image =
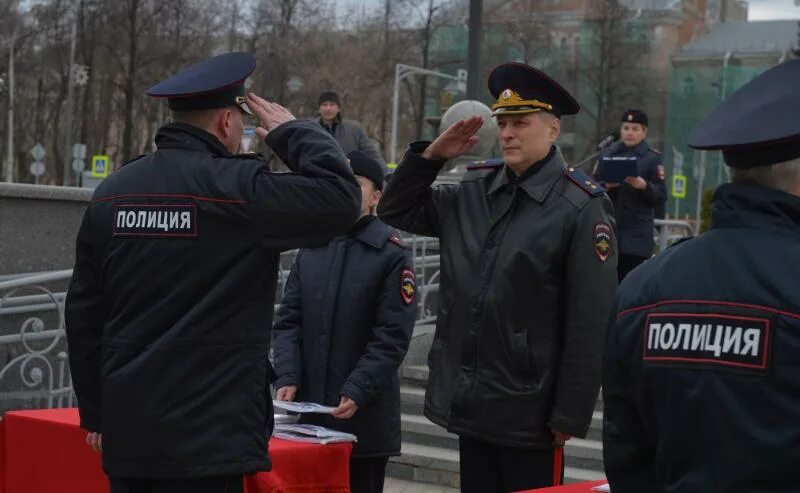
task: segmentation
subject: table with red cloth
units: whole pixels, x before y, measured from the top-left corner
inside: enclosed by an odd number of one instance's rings
[[[7,412],[0,423],[0,493],[108,493],[108,481],[101,467],[100,455],[91,450],[85,442],[86,431],[80,429],[77,409],[53,409]],[[349,459],[352,445],[348,443],[323,445],[289,441],[272,438],[269,443],[269,450],[272,461],[272,472],[245,476],[246,493],[305,493],[325,491],[339,493],[349,492]]]
[[[607,480],[584,482],[555,487],[542,488],[517,492],[518,493],[596,493],[591,488],[607,483]]]

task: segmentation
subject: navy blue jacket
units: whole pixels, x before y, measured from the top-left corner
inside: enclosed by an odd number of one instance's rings
[[[697,238],[673,246],[631,273],[621,284],[616,305],[617,317],[609,330],[604,363],[604,460],[613,493],[776,492],[800,492],[800,297],[797,290],[800,277],[800,198],[771,189],[750,185],[728,184],[720,187],[713,198],[713,229]]]
[[[620,140],[604,152],[602,156],[637,156],[638,175],[647,181],[647,188],[640,191],[625,183],[608,190],[608,194],[614,205],[618,237],[619,254],[632,256],[649,257],[653,254],[654,244],[654,210],[666,202],[666,187],[661,153],[653,149],[644,141],[634,147],[627,147]]]
[[[374,217],[364,217],[348,235],[335,238],[325,247],[300,251],[289,277],[274,328],[274,358],[278,378],[275,389],[290,385],[298,386],[296,401],[309,401],[335,406],[339,404],[341,396],[348,396],[360,407],[350,420],[340,420],[327,415],[303,416],[304,421],[355,434],[359,438],[352,455],[359,457],[397,455],[400,451],[400,405],[398,369],[407,351],[414,325],[416,305],[413,265],[410,249],[401,244],[394,230]]]
[[[233,156],[214,135],[186,124],[170,124],[160,129],[156,137],[157,150],[112,173],[96,190],[84,216],[77,239],[76,260],[65,308],[71,374],[78,401],[82,427],[103,434],[103,465],[109,476],[128,478],[181,478],[232,475],[270,469],[266,440],[272,429],[273,411],[269,393],[271,370],[268,361],[269,335],[280,251],[321,245],[350,228],[358,216],[360,199],[358,185],[340,148],[330,136],[313,123],[294,120],[271,131],[266,142],[296,173],[270,173],[258,156]]]

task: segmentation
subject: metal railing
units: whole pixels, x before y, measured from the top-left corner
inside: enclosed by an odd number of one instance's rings
[[[677,241],[684,238],[695,236],[695,231],[691,224],[685,221],[679,220],[673,220],[655,219],[655,233],[656,243],[659,252],[664,250]]]
[[[56,293],[45,285],[58,282],[65,283],[71,275],[71,269],[14,278],[0,282],[0,393],[2,397],[0,406],[3,410],[13,407],[56,407],[73,406],[74,400],[67,362],[63,307],[64,293]]]
[[[65,338],[64,309],[67,282],[72,274],[71,270],[58,271],[25,275],[5,276],[0,281],[0,410],[6,409],[10,402],[19,407],[60,407],[74,405],[74,399],[67,361],[67,350]],[[412,250],[415,270],[417,274],[418,324],[434,323],[436,319],[440,274],[439,239],[408,235],[403,237]],[[688,222],[673,220],[656,220],[655,237],[658,249],[662,251],[677,240],[694,234],[692,226]],[[278,279],[276,310],[297,251],[282,253]]]

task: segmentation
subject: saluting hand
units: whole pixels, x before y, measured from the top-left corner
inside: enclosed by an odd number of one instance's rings
[[[471,118],[462,119],[454,124],[432,142],[422,154],[424,158],[432,160],[447,160],[452,159],[461,155],[478,143],[478,138],[475,134],[483,126],[483,118],[479,116],[469,117]]]
[[[256,127],[256,134],[263,140],[269,132],[282,124],[296,119],[291,112],[282,106],[276,103],[269,102],[258,96],[253,93],[248,93],[248,106],[261,123],[261,127]]]

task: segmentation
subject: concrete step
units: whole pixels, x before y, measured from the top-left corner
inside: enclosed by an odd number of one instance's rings
[[[425,389],[418,387],[406,385],[401,385],[400,390],[401,412],[407,414],[423,415],[424,407]]]
[[[408,365],[401,368],[400,377],[401,375],[401,385],[416,387],[424,389],[427,385],[429,370],[428,365]]]
[[[604,471],[602,453],[602,441],[573,438],[567,442],[564,450],[565,454],[565,464],[572,467],[600,472]]]
[[[587,440],[591,440],[602,441],[603,414],[602,411],[593,411],[592,419],[590,427],[586,437]]]
[[[387,476],[402,480],[433,484],[453,488],[460,488],[460,478],[457,451],[438,447],[415,444],[403,442],[401,456],[391,458],[387,467]],[[565,469],[565,482],[569,483],[604,479],[604,474],[600,471],[567,465]]]
[[[403,442],[400,456],[390,458],[387,468],[387,476],[403,480],[428,483],[454,488],[460,488],[458,458],[458,452],[454,450]]]
[[[425,417],[420,415],[406,414],[401,414],[401,428],[403,441],[409,443],[427,446],[439,447],[451,450],[458,450],[458,436],[448,432],[441,427],[433,423]]]

